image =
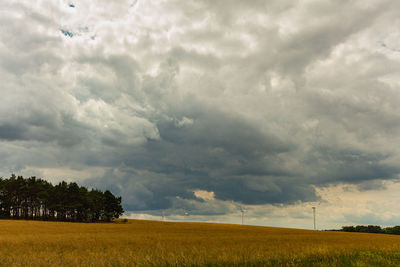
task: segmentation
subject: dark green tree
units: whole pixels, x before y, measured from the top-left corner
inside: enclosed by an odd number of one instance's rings
[[[120,216],[123,212],[121,204],[121,197],[115,197],[108,189],[104,193],[96,189],[89,190],[85,187],[80,187],[76,182],[66,183],[64,180],[55,186],[44,180],[35,177],[25,178],[21,176],[16,177],[14,174],[8,179],[4,179],[0,177],[0,218],[53,220],[89,222],[106,221],[111,221]]]
[[[104,193],[104,220],[106,221],[110,221],[116,218],[120,218],[118,217],[124,213],[123,209],[121,205],[121,197],[116,197],[108,190],[107,189]]]

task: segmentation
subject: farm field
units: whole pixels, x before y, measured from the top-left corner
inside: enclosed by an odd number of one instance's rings
[[[372,234],[315,231],[266,227],[218,224],[161,222],[130,220],[126,223],[80,223],[0,220],[0,266],[400,266],[400,236]]]

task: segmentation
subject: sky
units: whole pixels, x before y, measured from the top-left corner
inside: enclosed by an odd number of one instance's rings
[[[175,0],[72,0],[3,0],[0,12],[0,176],[7,178],[12,174],[41,177],[55,184],[63,180],[103,190],[107,189],[122,197],[126,218],[161,220],[164,213],[166,220],[241,223],[241,210],[245,210],[244,219],[246,224],[312,229],[313,225],[312,206],[317,208],[317,229],[328,229],[357,224],[400,225],[400,57],[400,2],[396,0],[252,0],[207,0],[197,1]]]

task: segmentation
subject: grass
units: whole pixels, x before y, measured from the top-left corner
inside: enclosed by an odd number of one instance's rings
[[[400,266],[400,236],[372,234],[315,231],[279,228],[199,223],[179,223],[129,220],[127,223],[95,224],[53,222],[0,220],[0,266]]]

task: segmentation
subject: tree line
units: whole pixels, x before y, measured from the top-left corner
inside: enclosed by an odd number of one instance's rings
[[[383,228],[381,226],[375,225],[370,225],[366,226],[362,225],[359,225],[355,226],[343,226],[341,230],[340,231],[348,232],[352,232],[371,233],[376,233],[389,234],[400,235],[400,226],[389,227]]]
[[[12,219],[55,220],[62,221],[92,222],[103,221],[109,222],[123,214],[123,209],[121,205],[121,197],[116,197],[108,190],[103,192],[99,190],[95,189],[88,190],[88,188],[81,186],[74,182],[68,183],[63,181],[54,186],[45,180],[34,177],[26,178],[20,176],[16,177],[13,173],[10,178],[6,179],[0,178],[0,217]]]

